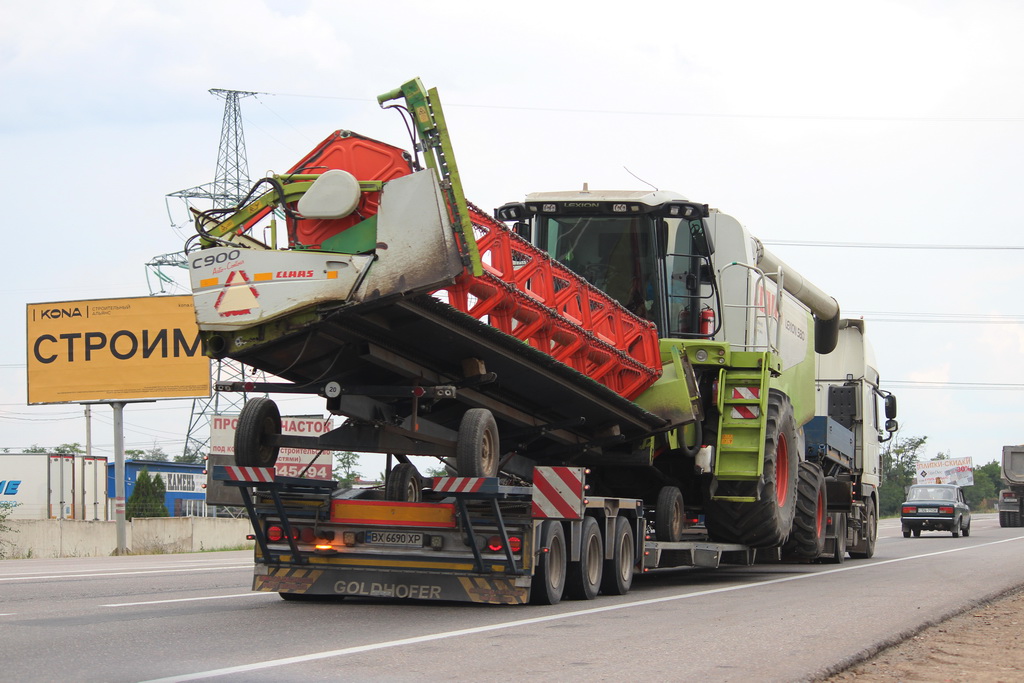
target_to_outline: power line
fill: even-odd
[[[885,386],[895,388],[953,389],[958,390],[1014,391],[1024,390],[1024,383],[994,383],[972,382],[926,381],[904,380],[885,380]]]
[[[863,317],[874,323],[899,323],[948,324],[1000,324],[1017,325],[1024,324],[1024,315],[1002,314],[988,314],[982,315],[974,314],[916,313],[907,312],[849,311],[848,315]]]
[[[765,245],[800,246],[835,248],[897,249],[932,250],[988,250],[992,251],[1019,250],[1024,250],[1024,245],[974,245],[932,244],[888,243],[825,242],[821,241],[786,240],[761,240]]]
[[[877,122],[996,123],[1015,123],[1024,122],[1024,117],[972,117],[968,116],[956,117],[872,115],[860,116],[844,115],[784,114],[695,112],[592,109],[557,107],[539,107],[468,103],[445,102],[445,108],[464,108],[556,113],[617,115],[634,116],[657,116],[687,118],[708,118],[821,121]],[[258,93],[263,95],[317,99],[324,99],[377,104],[377,100],[368,98],[290,93]]]

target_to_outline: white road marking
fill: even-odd
[[[908,557],[839,567],[818,572],[799,574],[746,584],[711,589],[688,593],[578,610],[566,613],[524,619],[485,626],[463,629],[339,649],[236,666],[150,680],[142,683],[175,683],[249,672],[390,648],[460,637],[536,624],[592,615],[624,609],[677,601],[716,594],[757,588],[792,581],[817,578],[834,573],[861,570],[883,565],[909,561],[1010,542],[1024,540],[1023,536],[975,545],[965,546]]]
[[[271,595],[278,597],[276,593],[262,592],[248,592],[250,593],[226,595],[186,598],[146,601],[125,603],[105,604],[99,606],[101,607],[121,607],[172,603],[233,598],[257,596],[267,596]]]
[[[74,574],[24,575],[8,577],[0,577],[0,581],[22,581],[48,579],[87,578],[95,578],[100,577],[166,573],[199,572],[233,569],[252,569],[252,564],[242,565],[176,569],[162,569],[129,571],[84,573]]]

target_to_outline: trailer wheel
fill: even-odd
[[[279,447],[271,443],[272,438],[281,434],[282,424],[279,410],[275,402],[265,397],[256,397],[247,401],[240,412],[234,443],[235,461],[238,466],[268,468],[274,466],[278,457]]]
[[[564,530],[560,522],[552,520],[543,522],[541,530],[541,545],[530,593],[530,601],[535,604],[555,605],[561,601],[566,585],[567,556]]]
[[[499,447],[497,425],[489,409],[474,408],[466,411],[460,423],[456,451],[456,466],[460,477],[493,477],[498,475]]]
[[[814,559],[820,556],[824,549],[827,524],[826,512],[827,505],[824,475],[819,465],[809,462],[801,462],[798,468],[798,480],[796,496],[796,510],[789,538],[784,546],[784,552],[806,559]]]
[[[604,563],[604,548],[598,523],[594,517],[586,516],[583,521],[581,535],[580,560],[568,563],[568,568],[566,584],[566,594],[572,599],[581,599],[592,600],[598,595],[602,580]]]
[[[872,558],[875,552],[877,537],[877,517],[874,500],[869,497],[865,503],[865,521],[861,540],[857,545],[858,550],[849,550],[849,554],[851,558],[860,559],[868,559]],[[920,536],[920,529],[916,529],[915,537]]]
[[[389,472],[385,492],[385,498],[390,501],[411,502],[420,502],[422,498],[422,479],[416,467],[411,463],[399,463]]]
[[[624,517],[617,517],[612,534],[608,541],[613,547],[613,558],[605,560],[601,585],[601,592],[607,595],[624,595],[628,593],[631,587],[635,568],[635,548],[634,537],[631,521]]]
[[[679,489],[673,485],[660,488],[656,502],[654,522],[656,540],[674,542],[681,540],[685,521],[684,504],[683,497]]]
[[[718,540],[740,543],[756,548],[770,548],[784,544],[792,526],[796,507],[796,484],[799,456],[804,450],[803,434],[796,423],[791,402],[785,394],[775,390],[770,390],[767,404],[764,452],[763,489],[761,497],[755,502],[737,502],[709,499],[707,503],[705,521],[712,536]]]

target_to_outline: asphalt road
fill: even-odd
[[[1024,529],[1000,529],[993,515],[976,515],[969,539],[927,532],[920,538],[903,539],[896,520],[882,520],[876,558],[837,565],[763,565],[655,572],[638,578],[630,595],[546,607],[392,602],[357,598],[325,603],[284,602],[277,595],[249,593],[251,566],[248,552],[49,560],[7,560],[0,563],[0,679],[24,681],[276,681],[365,680],[406,681],[609,680],[664,679],[686,681],[804,681],[825,676],[919,629],[1024,584]]]

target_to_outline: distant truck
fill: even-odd
[[[33,453],[5,453],[0,456],[0,503],[11,503],[16,505],[10,515],[10,519],[78,519],[82,520],[107,519],[106,492],[106,458],[67,454]]]
[[[1024,501],[1024,444],[1015,446],[1004,446],[1002,456],[1002,478],[1008,487],[1000,491],[998,506],[999,522],[1001,527],[1021,527]]]

